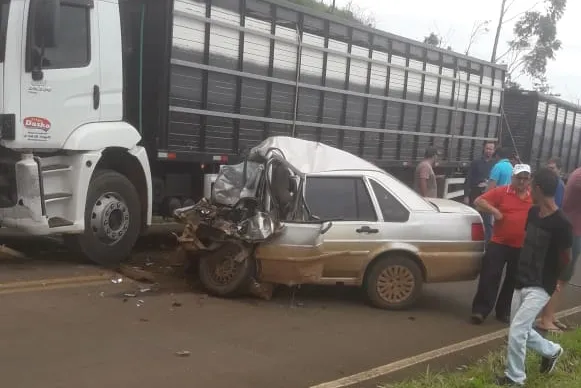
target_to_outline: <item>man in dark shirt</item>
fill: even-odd
[[[497,385],[523,386],[526,380],[525,361],[527,347],[542,355],[541,373],[551,373],[564,350],[561,346],[542,337],[533,327],[535,319],[549,300],[552,294],[562,286],[558,280],[571,259],[572,235],[572,226],[555,202],[554,197],[558,184],[558,178],[551,170],[544,168],[537,172],[533,180],[531,191],[536,205],[529,210],[526,227],[525,241],[519,257],[515,288],[512,303],[507,355],[507,364],[504,376],[497,378]]]
[[[482,157],[473,161],[470,166],[465,182],[464,189],[464,202],[468,205],[472,205],[475,199],[485,192],[487,185],[487,181],[494,162],[493,156],[495,151],[495,143],[491,142],[485,143]]]
[[[472,206],[475,200],[486,191],[489,175],[495,162],[494,156],[496,147],[494,142],[485,142],[482,158],[472,161],[468,174],[465,180],[464,189],[464,204]],[[490,215],[482,212],[480,212],[485,228],[485,241],[488,242],[490,240],[492,232],[492,220]]]

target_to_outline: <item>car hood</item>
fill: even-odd
[[[428,201],[436,207],[440,213],[449,213],[472,214],[479,214],[476,210],[464,204],[451,200],[435,198],[426,198],[427,202]]]

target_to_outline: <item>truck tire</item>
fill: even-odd
[[[210,294],[221,297],[229,297],[236,296],[249,290],[250,284],[256,272],[256,262],[254,258],[250,256],[239,262],[235,261],[232,254],[232,249],[227,242],[211,254],[199,258],[199,275],[200,281],[204,287]]]
[[[421,269],[415,261],[410,258],[400,254],[392,254],[381,258],[375,262],[369,270],[364,287],[367,294],[368,298],[372,305],[378,308],[392,310],[404,310],[413,306],[421,294],[423,286],[423,278]]]
[[[139,196],[135,187],[124,175],[112,170],[97,170],[93,176],[88,190],[85,208],[85,230],[83,234],[68,237],[67,242],[92,262],[108,267],[115,267],[128,258],[139,236],[141,225],[141,209]]]

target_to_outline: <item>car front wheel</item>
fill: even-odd
[[[199,258],[199,276],[202,284],[208,292],[216,296],[225,297],[230,297],[246,292],[256,272],[256,263],[253,257],[249,256],[240,261],[236,260],[235,257],[238,250],[236,245],[232,245],[225,243],[215,251],[205,256]]]
[[[410,258],[400,255],[390,255],[380,259],[373,264],[369,271],[364,287],[371,304],[378,308],[393,310],[403,310],[411,307],[417,300],[421,293],[423,285],[423,278],[421,269],[415,261]]]

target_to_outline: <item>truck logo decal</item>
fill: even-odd
[[[23,121],[24,127],[30,129],[38,129],[42,130],[46,132],[51,129],[51,123],[48,119],[37,117],[26,117]]]

